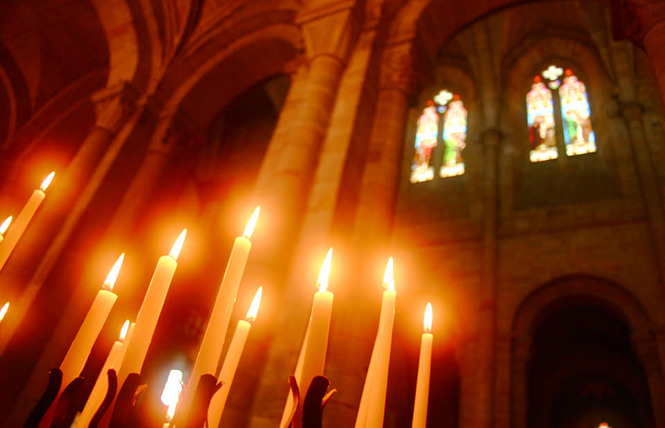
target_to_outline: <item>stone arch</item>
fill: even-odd
[[[534,328],[542,318],[561,305],[574,299],[578,302],[585,302],[603,307],[627,322],[633,332],[645,334],[653,328],[651,318],[642,304],[634,295],[624,288],[609,280],[595,276],[587,275],[571,275],[555,279],[538,288],[525,297],[515,311],[512,330],[515,337],[523,339],[532,336]]]

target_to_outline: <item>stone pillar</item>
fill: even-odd
[[[247,278],[260,277],[266,289],[273,290],[274,304],[271,309],[279,313],[271,314],[269,308],[261,314],[264,319],[273,319],[272,323],[263,324],[257,321],[254,337],[265,342],[271,341],[264,360],[257,365],[264,368],[254,389],[254,400],[249,423],[250,427],[273,427],[280,420],[288,391],[287,376],[293,372],[304,332],[300,327],[306,322],[316,279],[307,272],[294,272],[289,282],[285,284],[284,279],[291,265],[293,250],[297,244],[306,205],[341,78],[348,56],[357,35],[354,2],[342,7],[319,7],[304,11],[297,20],[301,24],[309,59],[306,79],[294,81],[289,91],[304,96],[287,98],[283,111],[297,110],[288,124],[281,119],[269,145],[277,145],[281,149],[268,152],[273,159],[266,158],[263,165],[272,164],[270,179],[261,179],[255,191],[259,203],[270,216],[270,236],[266,233],[254,249],[247,270]],[[297,316],[291,308],[300,308]],[[272,339],[277,331],[280,337]],[[289,127],[285,133],[282,127]]]
[[[40,389],[48,369],[58,365],[58,358],[64,356],[63,339],[56,336],[62,333],[59,328],[44,349],[43,342],[53,330],[38,327],[41,325],[53,325],[58,319],[43,311],[31,317],[33,322],[19,325],[38,293],[43,291],[45,281],[60,258],[80,219],[95,194],[123,143],[112,144],[113,138],[127,121],[135,107],[136,94],[129,85],[124,84],[105,89],[92,96],[96,105],[97,119],[95,125],[66,170],[57,176],[42,207],[14,253],[2,275],[3,285],[9,284],[15,296],[10,313],[4,323],[0,338],[0,352],[4,351],[12,336],[20,326],[19,338],[28,335],[41,345],[20,344],[7,349],[1,358],[5,366],[30,368],[23,362],[29,354],[38,359],[36,366],[32,367],[32,375],[19,370],[3,374],[3,383],[14,387],[18,405],[10,415],[9,408],[15,403],[2,400],[0,413],[9,415],[7,426],[19,426],[30,410],[29,405],[44,391]],[[49,288],[48,292],[54,307],[61,307],[67,304],[70,297]],[[24,287],[17,286],[15,281],[23,281]],[[67,321],[61,317],[58,326]]]
[[[643,47],[649,58],[660,95],[663,106],[665,106],[665,3],[661,0],[617,0],[615,4],[613,22],[616,31],[620,35],[628,38],[639,46]]]
[[[481,299],[479,311],[478,346],[477,412],[476,427],[481,428],[488,428],[493,426],[494,420],[494,406],[495,358],[497,289],[496,278],[498,205],[498,165],[497,154],[501,136],[500,132],[495,129],[485,130],[481,136],[485,151],[485,177],[484,196],[483,257],[481,291]]]
[[[646,332],[636,332],[632,334],[632,340],[647,377],[654,420],[656,428],[665,428],[665,382],[660,361],[657,342]]]
[[[629,133],[634,160],[646,214],[648,226],[654,249],[654,254],[660,277],[660,283],[665,282],[665,219],[662,207],[662,200],[657,178],[651,159],[651,155],[644,130],[642,118],[642,106],[637,103],[623,103],[620,108]]]
[[[497,336],[495,352],[496,352],[495,360],[496,364],[495,377],[496,375],[495,410],[495,428],[511,428],[511,377],[512,337],[507,334]]]
[[[528,417],[528,367],[530,356],[530,350],[531,342],[530,338],[516,337],[513,342],[513,354],[511,370],[512,376],[512,392],[511,396],[512,400],[512,422],[511,427],[516,428],[526,428],[528,423],[527,419]]]

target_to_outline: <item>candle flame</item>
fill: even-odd
[[[431,303],[428,302],[426,308],[424,318],[424,332],[427,333],[431,333],[432,329],[432,320],[433,316],[432,311],[432,307]]]
[[[8,310],[9,304],[9,302],[6,302],[2,307],[0,310],[0,320],[1,322],[4,318]]]
[[[395,291],[395,284],[393,272],[393,259],[394,258],[390,257],[386,267],[383,280],[383,284],[386,289],[390,291]]]
[[[321,268],[317,283],[320,292],[326,291],[328,284],[329,276],[331,265],[332,252],[332,248],[330,248],[327,254],[323,264]]]
[[[128,330],[129,330],[130,322],[129,320],[126,320],[125,323],[124,323],[120,333],[119,338],[120,341],[124,341],[126,337]]]
[[[180,253],[186,236],[187,230],[188,229],[184,229],[181,233],[176,241],[173,246],[169,255],[174,259],[177,260],[178,257]]]
[[[114,286],[120,271],[124,258],[124,253],[122,253],[117,260],[107,276],[104,282],[104,288],[111,292]]]
[[[169,422],[172,420],[183,386],[182,380],[183,378],[183,373],[179,370],[170,370],[161,398],[162,403],[168,407],[167,414],[167,418]]]
[[[0,235],[4,234],[7,230],[13,218],[11,215],[4,220],[2,224],[0,224]]]
[[[45,192],[51,183],[54,177],[55,173],[53,170],[43,181],[40,186],[40,189]]]
[[[243,236],[248,239],[250,239],[256,224],[260,211],[260,207],[257,207],[253,213],[243,233]]]
[[[248,311],[245,319],[250,322],[255,321],[258,311],[262,294],[262,287],[260,287],[257,291],[254,298]]]
[[[598,428],[612,428],[605,422],[603,422],[599,424]]]

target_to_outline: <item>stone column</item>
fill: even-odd
[[[639,46],[643,47],[649,58],[660,95],[663,106],[665,106],[665,3],[661,0],[619,0],[614,10],[615,14],[613,21],[616,32],[632,41]]]
[[[247,278],[260,278],[265,288],[273,290],[274,305],[262,313],[263,319],[273,319],[271,323],[262,324],[257,320],[254,337],[264,342],[272,341],[263,361],[256,365],[263,368],[254,391],[254,400],[249,427],[273,427],[280,420],[288,390],[287,378],[293,371],[304,332],[300,328],[307,318],[316,278],[307,272],[293,272],[292,281],[283,282],[291,265],[293,250],[296,246],[306,205],[341,78],[349,53],[355,42],[357,26],[353,2],[341,7],[319,7],[304,11],[297,20],[301,24],[309,59],[306,79],[295,81],[290,90],[302,97],[288,97],[283,112],[297,110],[288,123],[281,119],[269,145],[277,145],[280,149],[267,152],[273,159],[266,158],[263,166],[272,165],[268,180],[263,173],[255,192],[259,203],[269,215],[270,235],[263,233],[260,244],[258,239],[247,268]],[[299,308],[297,316],[290,308]]]
[[[19,426],[29,411],[31,403],[42,393],[40,389],[48,369],[59,364],[58,358],[64,355],[62,332],[59,328],[43,348],[53,329],[39,326],[67,323],[64,318],[54,318],[55,314],[42,311],[32,316],[32,323],[18,325],[38,294],[44,291],[44,283],[62,254],[80,219],[95,194],[123,143],[112,144],[113,139],[130,116],[135,107],[136,93],[127,83],[99,91],[93,97],[96,107],[97,119],[95,125],[66,170],[57,175],[40,210],[2,274],[3,285],[9,285],[16,298],[0,335],[0,353],[4,350],[17,329],[19,338],[27,335],[34,339],[35,345],[21,344],[7,349],[2,356],[3,363],[13,367],[22,367],[26,369],[3,374],[3,384],[14,386],[18,404],[8,418],[8,426]],[[71,296],[59,293],[51,287],[46,290],[54,307],[61,307],[68,304]],[[30,376],[30,367],[23,362],[29,356],[39,359]],[[14,403],[3,400],[0,413],[7,414]],[[16,281],[21,281],[22,288]]]
[[[494,428],[511,428],[511,377],[512,337],[507,334],[499,334],[496,341],[495,357],[496,365],[496,372],[495,412],[495,421]]]
[[[652,409],[656,428],[665,428],[665,381],[663,374],[658,351],[658,346],[655,340],[646,332],[636,332],[632,334],[632,339],[636,350],[646,374],[648,383]]]
[[[485,176],[484,197],[482,282],[481,284],[478,333],[479,337],[478,355],[477,416],[476,423],[477,428],[488,428],[493,426],[494,420],[495,351],[496,331],[496,307],[497,289],[496,278],[498,203],[498,165],[497,154],[501,136],[500,132],[495,129],[485,130],[481,136],[485,151]]]
[[[513,342],[513,354],[511,370],[512,376],[512,392],[511,396],[512,402],[512,414],[511,418],[512,422],[511,427],[516,428],[527,428],[528,408],[528,365],[530,357],[530,350],[531,342],[530,338],[516,337]]]
[[[642,115],[643,107],[638,103],[625,103],[620,106],[630,137],[632,151],[647,219],[647,224],[654,249],[654,254],[660,277],[661,283],[665,282],[665,219],[662,207],[662,199],[657,178],[651,158],[652,156],[647,141],[643,126]]]

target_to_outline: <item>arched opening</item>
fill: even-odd
[[[604,421],[614,428],[650,428],[654,426],[646,375],[640,361],[631,346],[631,329],[626,322],[610,310],[585,299],[575,299],[571,298],[552,303],[542,311],[543,316],[534,327],[530,355],[527,365],[527,378],[528,428],[569,428],[596,427]]]

